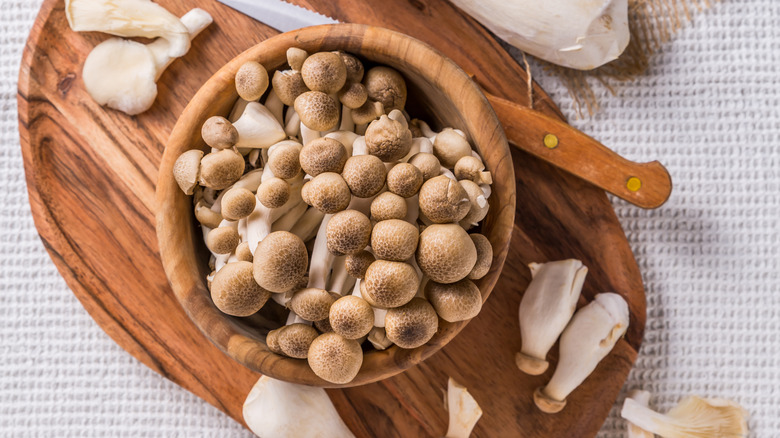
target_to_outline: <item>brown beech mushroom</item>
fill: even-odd
[[[447,168],[452,169],[460,159],[466,156],[471,156],[471,147],[465,138],[452,128],[446,128],[437,134],[433,143],[434,150],[434,154],[440,161],[442,165]]]
[[[459,182],[467,194],[469,199],[470,207],[467,214],[460,221],[461,226],[467,229],[476,226],[484,219],[488,212],[489,208],[489,204],[480,186],[470,180],[463,180]]]
[[[204,152],[198,149],[192,149],[181,154],[174,163],[173,172],[174,178],[182,191],[187,195],[192,195],[198,183],[201,162]]]
[[[341,59],[345,66],[347,73],[347,82],[353,82],[358,83],[362,81],[364,74],[364,67],[361,61],[355,56],[345,52],[339,51],[338,53]]]
[[[356,210],[350,209],[335,213],[327,223],[327,248],[333,254],[339,256],[351,254],[355,254],[365,249],[369,242],[372,232],[372,225],[370,220],[362,213]]]
[[[316,329],[306,324],[299,323],[295,323],[286,326],[279,330],[276,341],[281,352],[286,356],[299,359],[306,359],[310,346],[319,335]]]
[[[322,137],[311,141],[300,150],[300,165],[304,172],[314,177],[322,173],[327,172],[341,173],[348,158],[347,151],[343,144],[333,138]]]
[[[370,252],[363,250],[353,254],[347,255],[345,259],[345,267],[349,275],[359,279],[363,279],[369,266],[375,261],[375,257]]]
[[[397,345],[402,348],[410,349],[420,347],[431,339],[438,329],[438,318],[436,312],[430,303],[421,298],[414,298],[409,302],[402,306],[388,310],[385,320],[385,329],[387,338]]]
[[[484,163],[478,158],[469,154],[468,156],[464,156],[457,161],[454,168],[454,175],[459,180],[467,179],[477,184],[492,184],[492,174],[488,171],[484,171],[485,167]]]
[[[231,226],[220,226],[209,231],[206,237],[206,245],[210,251],[216,254],[231,254],[238,245],[240,239],[236,228]]]
[[[315,91],[320,91],[326,94],[332,94],[338,92],[345,84],[347,77],[347,71],[340,55],[332,52],[319,52],[311,55],[306,58],[301,68],[301,75],[304,82],[309,89]]]
[[[314,131],[326,131],[335,127],[338,123],[340,115],[338,107],[336,103],[328,94],[318,91],[307,91],[298,96],[295,100],[294,107],[304,125]]]
[[[295,47],[291,47],[287,49],[286,55],[288,63],[292,70],[300,71],[302,67],[304,62],[309,55],[305,50]]]
[[[254,209],[256,204],[256,197],[250,190],[240,187],[235,187],[226,191],[222,197],[221,202],[221,213],[224,218],[231,221],[235,221],[250,215]]]
[[[418,244],[419,234],[417,226],[403,220],[397,219],[390,219],[376,223],[371,234],[371,247],[377,259],[395,261],[404,261],[410,259],[414,254]]]
[[[260,63],[253,61],[248,61],[243,64],[236,73],[235,80],[236,89],[239,96],[246,101],[256,101],[264,94],[269,84],[269,78],[266,70]]]
[[[286,180],[291,179],[298,175],[301,170],[301,165],[299,159],[299,155],[302,149],[300,144],[295,141],[281,141],[273,146],[273,152],[269,151],[269,154],[267,166],[271,171],[275,177]]]
[[[446,321],[451,322],[463,321],[475,317],[480,311],[482,307],[482,297],[480,291],[474,283],[468,279],[464,279],[451,284],[443,284],[432,281],[427,282],[424,289],[425,298],[429,301],[436,311],[439,316]]]
[[[426,181],[441,174],[441,164],[436,156],[430,153],[420,152],[411,157],[408,163],[413,165],[419,169],[423,176],[423,180]]]
[[[372,122],[384,114],[384,109],[381,103],[368,99],[364,104],[357,108],[352,109],[351,114],[354,124],[359,125],[363,125]]]
[[[336,333],[325,333],[316,338],[310,345],[307,358],[309,366],[317,376],[331,383],[340,384],[346,384],[353,380],[358,373],[363,361],[363,353],[359,343],[355,340],[347,339]]]
[[[412,266],[403,262],[377,260],[369,266],[364,279],[360,284],[361,296],[373,306],[380,308],[391,308],[401,306],[407,303],[416,295],[419,284],[418,274]]]
[[[201,225],[205,227],[213,229],[218,227],[222,221],[224,219],[220,213],[215,211],[210,208],[201,200],[196,203],[194,210],[196,218]]]
[[[378,66],[367,71],[363,82],[365,85],[370,99],[382,103],[385,111],[389,112],[394,109],[403,110],[407,97],[407,89],[406,84],[400,73],[391,68],[383,66]]]
[[[260,242],[254,254],[253,269],[254,277],[258,284],[271,292],[278,293],[286,292],[294,287],[307,272],[308,260],[308,254],[305,245],[301,239],[292,233],[284,231],[277,231],[269,234]]]
[[[237,246],[235,251],[236,257],[239,261],[253,262],[253,256],[249,248],[248,242],[242,242]]]
[[[289,183],[281,178],[273,177],[262,182],[257,191],[257,198],[266,208],[278,208],[285,204],[289,200],[291,192],[291,188]]]
[[[371,155],[359,155],[350,157],[346,162],[342,174],[343,178],[352,194],[359,198],[367,198],[375,195],[381,191],[385,184],[387,171],[385,165],[378,157]]]
[[[252,273],[253,267],[251,263],[243,261],[228,263],[215,274],[210,288],[212,300],[219,310],[229,315],[243,317],[249,316],[260,310],[267,301],[271,294],[256,283]]]
[[[348,108],[353,109],[359,108],[365,104],[367,100],[367,92],[364,85],[358,82],[349,82],[339,91],[338,95],[339,101]]]
[[[411,131],[401,122],[391,119],[387,115],[382,115],[379,119],[371,122],[366,131],[365,136],[366,146],[369,154],[376,156],[385,162],[390,162],[398,160],[404,157],[410,150],[412,143]]]
[[[447,284],[456,282],[466,277],[472,270],[477,260],[477,252],[473,241],[462,227],[456,224],[433,224],[425,229],[421,234],[416,256],[417,263],[424,274],[434,281]]]
[[[333,332],[333,328],[331,327],[330,322],[328,318],[318,321],[313,322],[315,328],[321,333],[328,333]]]
[[[409,163],[399,163],[389,170],[387,176],[387,183],[389,191],[404,198],[408,198],[416,194],[419,190],[423,183],[423,174],[417,167]]]
[[[474,233],[469,235],[475,246],[477,253],[477,260],[474,266],[468,276],[469,279],[474,280],[480,279],[487,274],[492,264],[493,253],[493,249],[488,239],[483,235],[478,233]]]
[[[201,135],[205,143],[212,148],[221,149],[227,149],[233,147],[238,141],[239,134],[237,130],[230,121],[223,117],[219,116],[212,116],[204,122],[201,131]]]
[[[372,202],[370,208],[371,218],[375,221],[382,221],[390,219],[404,219],[407,214],[407,205],[405,200],[400,196],[391,192],[383,192],[376,197]]]
[[[200,184],[206,187],[216,190],[221,190],[228,187],[240,178],[244,171],[244,158],[232,150],[226,149],[207,154],[201,159],[199,179]]]
[[[270,330],[266,336],[266,345],[270,351],[276,354],[283,354],[278,342],[278,336],[281,330],[287,326],[284,326],[277,329]]]
[[[368,334],[374,326],[374,313],[370,304],[360,297],[349,295],[338,299],[330,308],[329,319],[330,325],[334,332],[348,339],[358,339]]]
[[[296,70],[277,70],[272,77],[272,83],[274,92],[283,103],[288,106],[294,106],[294,103],[298,96],[308,91],[308,89],[303,81],[300,71]]]
[[[294,293],[287,306],[299,316],[304,319],[310,321],[318,321],[328,318],[329,311],[331,306],[335,300],[326,290],[315,288],[304,288]]]
[[[304,185],[305,196],[302,191],[302,196],[305,202],[326,214],[334,214],[347,208],[351,199],[350,188],[342,176],[336,173],[326,172],[318,175]]]
[[[434,223],[449,223],[461,221],[468,214],[471,207],[468,194],[462,185],[444,175],[440,175],[425,182],[422,186],[419,192],[419,203],[420,209],[424,215]]]

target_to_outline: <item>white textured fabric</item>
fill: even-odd
[[[776,437],[780,431],[780,264],[778,221],[780,213],[780,2],[773,0],[734,0],[721,3],[702,13],[652,60],[652,67],[640,81],[617,86],[617,97],[597,88],[603,109],[593,118],[575,121],[569,97],[558,82],[533,65],[535,76],[577,126],[633,160],[661,159],[673,174],[675,190],[669,202],[659,210],[645,211],[616,200],[615,206],[643,274],[647,291],[648,315],[644,345],[625,389],[642,388],[653,392],[652,405],[665,410],[688,393],[737,399],[751,414],[751,437]],[[0,0],[0,206],[0,348],[0,436],[232,436],[250,436],[220,412],[143,366],[117,346],[94,323],[72,295],[47,256],[32,224],[18,140],[15,94],[19,57],[40,1]],[[626,429],[615,408],[599,437],[624,437]]]

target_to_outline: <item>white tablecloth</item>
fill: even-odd
[[[647,74],[636,82],[617,86],[617,97],[599,88],[602,109],[595,117],[574,121],[571,101],[559,82],[534,65],[535,76],[577,126],[629,158],[642,161],[661,159],[674,177],[674,192],[668,203],[658,210],[644,211],[618,201],[614,204],[642,271],[647,291],[648,310],[645,342],[625,389],[642,388],[653,391],[652,405],[668,410],[682,395],[693,394],[734,398],[751,413],[751,436],[774,437],[780,434],[780,237],[780,47],[780,3],[776,0],[729,0],[702,13],[654,58]],[[27,198],[18,137],[15,93],[21,51],[41,0],[0,0],[0,327],[0,436],[249,436],[247,432],[219,411],[141,365],[98,328],[68,289],[45,252],[34,227]],[[625,427],[615,408],[603,427],[601,437],[625,436]]]

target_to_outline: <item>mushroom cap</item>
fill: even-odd
[[[335,300],[326,290],[315,288],[305,288],[295,292],[288,304],[290,309],[303,319],[311,321],[317,321],[328,318],[329,310]]]
[[[332,52],[319,52],[311,55],[306,58],[301,68],[301,74],[304,82],[310,90],[319,91],[329,94],[336,93],[344,86],[347,76],[347,71],[340,55]]]
[[[406,84],[401,74],[394,69],[384,66],[374,67],[367,71],[363,82],[367,89],[369,98],[382,103],[385,110],[389,112],[394,109],[403,110],[406,102],[407,94],[407,89]]]
[[[249,101],[256,101],[264,94],[269,84],[269,77],[267,71],[262,65],[255,61],[248,61],[241,65],[236,74],[235,79],[236,90],[239,96],[243,99]]]
[[[173,176],[182,191],[187,195],[192,195],[198,182],[201,162],[204,152],[198,149],[192,149],[181,154],[175,161],[173,169]]]
[[[437,134],[433,144],[434,148],[434,153],[444,167],[453,168],[462,157],[471,155],[471,147],[466,139],[452,128],[446,128]]]
[[[409,259],[414,255],[417,248],[419,237],[419,232],[416,226],[403,220],[397,219],[390,219],[376,223],[371,234],[371,247],[376,258],[384,260],[399,261],[404,261]]]
[[[353,121],[356,125],[361,125],[369,123],[373,121],[385,113],[382,104],[373,100],[367,99],[365,103],[359,107],[352,109],[351,114]]]
[[[451,284],[443,284],[432,281],[427,282],[424,291],[425,297],[434,308],[439,316],[446,321],[451,322],[463,321],[475,317],[480,311],[482,307],[482,297],[479,289],[470,279],[464,279]]]
[[[369,154],[376,156],[385,162],[390,162],[398,160],[404,157],[411,150],[412,138],[410,130],[400,122],[392,119],[383,114],[379,119],[371,122],[366,131],[365,136],[366,146]]]
[[[214,229],[218,227],[222,221],[224,219],[220,213],[215,211],[211,209],[205,204],[201,201],[198,201],[195,206],[194,210],[196,218],[203,226]]]
[[[462,185],[444,175],[441,175],[430,179],[423,184],[419,192],[419,196],[418,200],[420,209],[424,215],[434,223],[448,223],[457,222],[464,218],[468,213],[471,205],[468,194]]]
[[[223,117],[219,116],[212,116],[203,123],[201,135],[205,143],[212,148],[221,149],[225,149],[233,147],[238,141],[239,135],[237,130],[230,121]]]
[[[296,70],[277,70],[272,77],[272,83],[274,91],[282,102],[288,106],[294,106],[294,103],[297,97],[303,93],[309,91],[308,89],[303,81],[300,71]]]
[[[266,336],[266,344],[270,351],[277,354],[283,354],[278,342],[278,336],[280,332],[284,327],[277,328],[279,329],[270,330]]]
[[[273,146],[273,151],[269,155],[267,166],[276,177],[283,179],[290,179],[295,177],[301,171],[301,167],[299,159],[301,148],[300,144],[294,141],[287,140],[279,143]]]
[[[215,228],[208,232],[205,243],[209,250],[215,254],[229,254],[233,252],[238,245],[240,240],[238,233],[235,227],[227,226],[224,226]]]
[[[371,155],[359,155],[348,158],[344,166],[342,173],[343,178],[352,194],[357,197],[362,198],[367,198],[375,195],[381,191],[384,186],[387,174],[387,170],[383,162],[378,157]]]
[[[468,212],[460,222],[461,226],[467,229],[477,225],[481,221],[484,219],[488,212],[489,208],[489,204],[484,197],[484,193],[478,184],[468,179],[464,179],[459,182],[466,192],[469,200],[470,206]]]
[[[319,335],[316,329],[306,324],[298,323],[285,326],[281,329],[277,336],[277,343],[282,353],[292,358],[303,359],[307,358],[308,352],[311,344]]]
[[[286,231],[277,231],[269,234],[259,243],[254,254],[253,267],[254,277],[258,284],[270,291],[276,293],[286,292],[296,286],[303,276],[307,273],[308,261],[308,253],[302,240],[296,235]]]
[[[454,167],[454,174],[458,180],[466,179],[478,183],[480,180],[481,173],[485,168],[485,166],[480,159],[471,155],[460,157]]]
[[[475,245],[477,253],[477,260],[474,266],[468,275],[468,278],[473,280],[480,279],[487,274],[492,264],[493,250],[491,243],[484,235],[478,233],[474,233],[469,235]]]
[[[296,70],[300,71],[304,62],[308,56],[308,52],[302,49],[295,47],[291,47],[287,49],[286,55],[288,63],[292,70]]]
[[[372,226],[371,221],[362,213],[357,210],[349,209],[334,214],[328,222],[326,228],[327,248],[333,254],[339,256],[350,254],[355,254],[365,249],[369,242]]]
[[[351,54],[345,52],[339,51],[338,53],[341,59],[345,66],[347,73],[347,81],[352,82],[361,82],[363,78],[364,74],[364,67],[361,61],[355,56]]]
[[[374,313],[370,304],[360,297],[349,295],[340,298],[331,306],[329,316],[330,324],[334,332],[348,339],[358,339],[368,334],[374,325]]]
[[[347,208],[351,199],[350,188],[340,174],[329,172],[325,172],[318,175],[304,185],[306,195],[302,195],[308,204],[316,208],[326,214],[334,214]]]
[[[340,113],[336,102],[326,93],[319,91],[308,91],[299,95],[294,102],[294,107],[304,125],[310,129],[316,131],[326,131],[335,127],[338,123],[340,117]]]
[[[394,261],[378,260],[369,266],[364,279],[360,284],[361,296],[374,307],[383,308],[391,308],[401,306],[407,303],[416,295],[420,280],[417,273],[413,267],[407,263]]]
[[[348,158],[347,150],[342,143],[334,139],[326,137],[321,137],[311,141],[301,149],[299,158],[301,168],[308,174],[315,177],[321,173],[328,172],[341,173]]]
[[[418,168],[422,172],[424,181],[426,181],[441,174],[441,165],[437,157],[431,153],[421,152],[411,157],[408,162]]]
[[[418,193],[419,190],[423,183],[423,174],[417,167],[409,163],[399,163],[389,170],[387,176],[387,184],[390,191],[404,198],[408,198]]]
[[[333,328],[331,327],[330,322],[328,318],[326,318],[319,321],[314,321],[313,326],[321,333],[326,333],[333,332]]]
[[[363,250],[353,254],[347,255],[345,259],[345,267],[348,274],[356,278],[363,279],[369,266],[376,260],[373,254],[365,250]]]
[[[475,245],[464,229],[456,224],[432,224],[421,233],[416,256],[417,263],[424,274],[434,281],[447,284],[456,282],[464,278],[470,273],[476,262],[477,256]]]
[[[366,103],[368,97],[366,87],[359,82],[348,82],[338,93],[339,100],[342,104],[351,109],[359,108]]]
[[[242,176],[245,164],[243,156],[229,149],[225,149],[207,154],[201,159],[199,179],[200,185],[217,190],[221,190],[230,186]]]
[[[241,242],[235,249],[236,258],[240,261],[253,262],[253,256],[249,247],[249,242]]]
[[[290,191],[291,189],[289,183],[281,178],[274,177],[268,179],[260,184],[257,191],[257,198],[266,208],[278,208],[285,204],[290,199]]]
[[[233,187],[225,192],[221,201],[221,213],[224,218],[231,221],[235,221],[250,215],[254,209],[256,204],[256,197],[250,190],[240,187]]]
[[[329,382],[337,384],[346,384],[353,380],[358,373],[363,361],[363,353],[359,343],[354,340],[347,339],[336,333],[325,333],[316,338],[310,345],[308,353],[308,363],[313,372],[319,377]]]
[[[420,127],[420,120],[416,118],[410,120],[409,124],[409,128],[413,135],[413,137],[424,137],[424,135],[421,128]]]
[[[421,346],[430,340],[436,332],[438,328],[438,318],[435,309],[425,300],[421,298],[413,298],[410,302],[400,307],[388,310],[385,320],[385,329],[387,338],[400,347],[408,349],[415,348]]]
[[[224,313],[234,316],[245,317],[253,314],[260,310],[267,301],[271,294],[256,283],[252,273],[252,263],[241,261],[228,263],[215,274],[211,284],[211,298],[218,309]]]
[[[390,219],[404,219],[407,214],[407,208],[406,201],[400,196],[391,192],[383,192],[376,197],[372,202],[370,208],[371,218],[375,221],[382,221]]]

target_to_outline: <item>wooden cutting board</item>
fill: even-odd
[[[197,5],[212,14],[216,21],[194,41],[190,54],[174,62],[160,78],[158,100],[151,110],[134,118],[96,105],[86,93],[80,76],[81,66],[92,47],[108,36],[94,33],[77,34],[68,29],[61,0],[46,0],[30,34],[21,65],[18,100],[22,149],[33,216],[44,245],[71,289],[98,324],[121,346],[146,365],[240,421],[244,397],[259,376],[231,360],[209,342],[189,320],[171,292],[159,260],[154,223],[154,192],[157,170],[168,135],[182,109],[204,81],[230,58],[276,32],[213,1],[158,1],[178,16]],[[442,399],[449,375],[468,387],[485,412],[473,435],[479,437],[585,437],[595,435],[606,417],[636,357],[645,323],[645,302],[640,274],[623,232],[605,193],[522,152],[513,151],[517,188],[516,227],[503,275],[483,310],[448,346],[418,367],[376,384],[328,392],[354,434],[367,437],[437,437],[446,431],[447,416]],[[625,339],[570,398],[567,408],[558,415],[541,414],[532,403],[532,390],[548,381],[551,373],[536,377],[523,376],[514,366],[514,353],[520,349],[517,308],[530,276],[526,263],[579,257],[590,269],[581,304],[598,292],[615,291],[628,298],[632,322]],[[407,33],[429,43],[455,60],[489,92],[528,106],[526,74],[483,28],[444,0],[411,0],[407,2],[342,0],[299,0],[301,4],[343,21],[380,25]],[[534,90],[534,107],[552,116],[561,115],[538,85]]]

